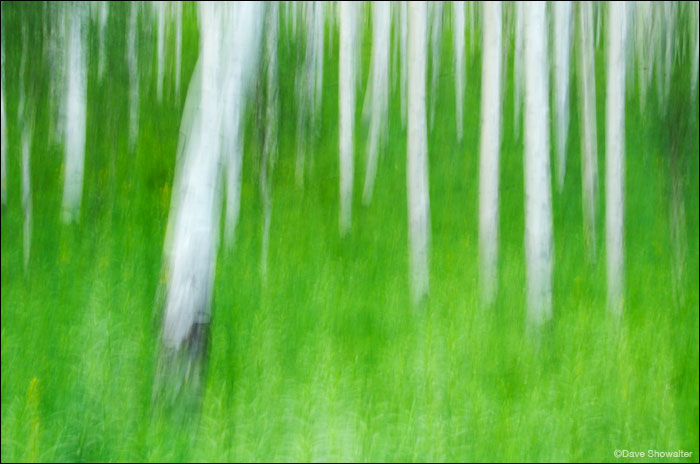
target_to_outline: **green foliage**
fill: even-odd
[[[653,81],[646,114],[640,114],[636,91],[627,98],[625,246],[626,293],[623,320],[617,324],[606,316],[604,245],[593,264],[587,261],[583,244],[577,89],[573,84],[566,185],[561,195],[553,188],[555,248],[554,319],[537,340],[525,334],[523,142],[513,139],[511,52],[505,94],[501,162],[499,299],[491,312],[478,307],[477,254],[480,56],[467,54],[464,140],[456,143],[450,28],[445,28],[436,120],[428,139],[432,237],[430,301],[424,314],[414,313],[409,302],[405,165],[406,136],[400,125],[398,85],[391,95],[388,148],[380,156],[373,203],[361,207],[367,126],[358,124],[352,230],[345,239],[338,238],[337,41],[325,61],[322,117],[303,191],[294,185],[296,114],[293,85],[297,54],[282,13],[279,50],[281,98],[280,157],[271,182],[273,207],[267,284],[260,276],[262,208],[258,179],[261,142],[251,121],[246,130],[241,215],[235,251],[220,251],[217,267],[208,375],[200,414],[182,422],[157,413],[151,402],[159,340],[161,261],[182,107],[198,51],[195,7],[187,4],[184,13],[183,86],[179,102],[174,97],[172,72],[166,74],[163,104],[156,103],[155,35],[147,16],[141,16],[138,45],[141,74],[140,130],[137,153],[128,153],[128,72],[125,59],[128,6],[115,2],[109,7],[107,76],[97,82],[97,28],[91,24],[86,163],[82,216],[79,225],[63,226],[58,218],[62,189],[62,147],[51,141],[52,107],[47,90],[52,71],[42,58],[42,4],[3,4],[8,142],[8,207],[2,214],[2,460],[75,461],[183,460],[476,461],[615,461],[614,450],[686,450],[698,454],[698,101],[688,101],[689,60],[676,64],[668,118],[656,107]],[[21,23],[29,26],[26,84],[36,110],[32,157],[34,226],[29,267],[23,272],[19,133],[16,118]],[[684,302],[673,297],[670,219],[672,183],[669,154],[676,143],[682,166],[687,252],[682,283]],[[604,186],[604,47],[596,55],[601,199]],[[368,75],[370,27],[365,28],[363,76]],[[604,244],[604,205],[600,205],[598,238]]]

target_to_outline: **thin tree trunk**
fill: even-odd
[[[354,159],[354,138],[356,83],[356,29],[358,22],[356,18],[356,11],[357,5],[351,2],[341,2],[340,7],[340,41],[339,64],[339,153],[340,175],[340,200],[339,227],[341,236],[345,235],[349,230],[351,223]]]
[[[408,124],[407,157],[407,180],[411,285],[413,304],[417,305],[428,295],[429,287],[428,259],[430,235],[430,213],[429,206],[426,110],[426,57],[427,53],[426,40],[426,19],[427,7],[426,2],[410,2],[408,9],[409,34],[408,45],[409,72],[408,77]]]
[[[570,40],[571,26],[572,3],[569,1],[553,2],[555,30],[554,39],[554,47],[555,107],[557,162],[557,184],[559,192],[563,191],[566,169],[566,157],[569,122],[569,106],[570,54],[571,38]]]
[[[370,134],[367,144],[367,163],[363,194],[363,202],[366,206],[371,202],[376,174],[379,152],[387,136],[386,131],[388,122],[389,88],[389,62],[390,32],[391,26],[390,19],[390,5],[388,1],[372,3],[373,19],[373,37],[371,70],[369,88],[371,85],[371,99],[368,103],[371,107]]]
[[[67,223],[79,220],[83,185],[84,157],[85,147],[86,125],[87,68],[82,27],[82,12],[76,11],[72,16],[70,28],[68,77],[66,99],[66,122],[64,190],[62,204],[62,219]]]
[[[549,91],[547,59],[547,32],[546,3],[528,2],[524,5],[525,21],[525,158],[525,203],[526,229],[525,233],[527,296],[527,326],[537,328],[552,317],[552,277],[553,259],[552,204],[551,196],[549,126]]]
[[[465,1],[457,1],[452,4],[453,8],[454,60],[453,64],[455,76],[456,117],[457,134],[458,139],[461,143],[463,136],[463,113],[465,82]]]
[[[431,28],[431,56],[432,60],[431,73],[430,111],[430,125],[431,131],[434,124],[435,112],[437,101],[437,91],[440,67],[441,55],[442,32],[443,14],[443,7],[444,5],[442,1],[437,1],[429,3],[433,9]]]
[[[577,46],[578,60],[578,69],[577,73],[579,105],[579,117],[581,129],[581,161],[583,217],[585,246],[589,260],[594,261],[596,256],[596,225],[598,193],[597,138],[596,105],[595,72],[593,35],[592,7],[591,2],[585,1],[578,4],[578,21],[579,41]]]
[[[479,260],[480,270],[479,277],[482,304],[490,307],[495,301],[497,290],[498,232],[499,207],[498,202],[499,180],[499,165],[501,138],[501,98],[502,6],[501,2],[485,2],[483,6],[483,33],[481,109],[481,127],[479,189]]]
[[[626,6],[626,2],[611,2],[609,14],[607,80],[606,103],[606,253],[607,260],[608,308],[613,315],[618,317],[622,316],[624,257],[623,251],[624,201],[625,116],[625,69]]]
[[[517,140],[520,134],[522,103],[522,88],[524,80],[523,75],[523,63],[524,59],[523,46],[524,42],[523,33],[523,1],[516,1],[515,8],[515,46],[513,71],[514,93],[514,135]]]

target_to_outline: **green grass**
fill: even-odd
[[[605,301],[604,200],[598,214],[599,249],[595,263],[588,262],[583,247],[578,113],[574,74],[566,184],[562,193],[553,190],[555,257],[553,321],[536,340],[525,334],[524,196],[521,140],[513,139],[512,43],[505,91],[501,161],[499,293],[496,306],[488,311],[478,305],[477,251],[480,55],[468,56],[464,141],[456,143],[450,26],[445,27],[436,119],[428,140],[432,238],[430,296],[425,313],[415,313],[409,302],[405,158],[406,136],[400,125],[398,86],[392,94],[388,145],[380,157],[372,205],[361,207],[367,127],[358,120],[352,230],[344,240],[338,237],[337,45],[325,62],[322,119],[303,191],[294,184],[296,117],[293,83],[296,52],[283,23],[279,49],[281,97],[280,155],[274,174],[268,281],[263,285],[260,273],[262,206],[258,185],[260,144],[253,124],[247,125],[240,222],[234,251],[220,250],[217,266],[208,376],[200,415],[185,426],[154,413],[151,398],[159,336],[161,260],[184,94],[197,56],[197,28],[193,5],[185,6],[183,86],[179,102],[174,97],[171,74],[166,74],[164,103],[155,98],[155,38],[142,18],[138,45],[141,74],[140,130],[137,153],[128,153],[128,73],[124,56],[128,6],[111,5],[107,73],[101,84],[96,77],[97,40],[91,40],[85,182],[80,224],[66,227],[59,220],[62,185],[62,146],[49,142],[52,123],[48,87],[51,71],[41,58],[41,5],[2,4],[9,153],[7,209],[2,213],[2,461],[254,460],[389,461],[538,460],[615,461],[613,450],[687,450],[698,460],[698,101],[689,101],[689,64],[683,59],[676,65],[668,115],[658,109],[653,81],[646,113],[640,114],[637,90],[628,94],[626,118],[625,283],[624,319],[618,324],[606,315]],[[29,267],[23,272],[19,131],[16,123],[21,23],[29,25],[26,83],[36,115],[32,155],[34,219]],[[670,149],[679,146],[688,245],[682,284],[684,303],[674,299],[672,277]],[[603,45],[596,54],[600,196],[604,199],[605,54]],[[362,75],[368,75],[370,25],[366,27]]]

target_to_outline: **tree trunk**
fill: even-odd
[[[452,4],[453,8],[454,60],[455,86],[456,110],[456,121],[458,141],[461,142],[463,137],[463,111],[465,84],[465,1],[457,1]]]
[[[339,147],[340,183],[340,199],[339,228],[341,236],[345,235],[349,230],[351,223],[354,159],[354,138],[356,83],[356,29],[358,22],[356,18],[356,11],[357,5],[351,2],[342,2],[340,6],[340,43],[339,66]]]
[[[79,220],[83,185],[84,159],[86,128],[87,67],[83,33],[82,11],[75,11],[71,19],[68,54],[69,58],[67,71],[66,114],[65,159],[64,188],[62,206],[62,217],[64,222],[68,223]]]
[[[572,3],[569,1],[553,2],[555,36],[554,49],[555,108],[557,161],[557,184],[559,192],[563,191],[566,169],[566,156],[569,121],[569,94],[571,30],[571,19]]]
[[[376,174],[379,152],[387,137],[386,131],[388,126],[389,85],[388,81],[389,75],[389,55],[391,22],[390,11],[390,5],[388,1],[372,2],[373,22],[373,37],[370,81],[367,86],[372,88],[368,93],[372,97],[368,103],[371,107],[370,132],[367,144],[367,163],[363,194],[363,202],[366,206],[371,202]]]
[[[596,257],[596,225],[598,194],[597,136],[595,75],[592,6],[590,2],[585,1],[578,4],[578,20],[579,40],[577,45],[578,59],[578,69],[577,73],[581,140],[582,199],[585,248],[590,261],[594,261]]]
[[[407,182],[408,204],[410,261],[412,300],[415,306],[427,297],[429,290],[428,258],[430,235],[430,217],[429,204],[426,113],[426,57],[427,53],[426,40],[426,19],[427,7],[426,2],[417,1],[409,3],[408,10],[409,33],[408,44],[408,61],[409,65],[408,84]]]
[[[261,271],[264,283],[267,279],[267,266],[269,242],[269,236],[272,206],[271,193],[272,184],[271,179],[277,156],[277,144],[279,117],[278,82],[277,57],[279,5],[276,1],[268,4],[265,31],[265,59],[266,81],[265,131],[261,164],[260,185],[264,211],[261,259]]]
[[[442,1],[429,2],[432,9],[431,36],[431,57],[432,59],[431,74],[430,109],[430,129],[432,130],[434,123],[435,112],[437,101],[437,91],[440,67],[442,35],[443,9],[444,5]]]
[[[624,245],[623,240],[624,210],[625,106],[625,67],[626,63],[625,50],[626,24],[626,2],[611,2],[609,14],[606,107],[606,244],[607,270],[607,301],[609,311],[616,317],[622,316],[623,292]]]
[[[552,275],[553,259],[552,204],[551,196],[549,126],[549,92],[547,58],[547,24],[545,3],[529,2],[524,5],[525,48],[525,201],[526,229],[525,233],[527,296],[527,316],[528,326],[535,328],[540,326],[552,317]]]
[[[502,8],[501,2],[485,2],[483,6],[484,23],[483,28],[481,111],[481,128],[479,186],[479,261],[480,269],[479,278],[482,303],[486,306],[491,306],[495,301],[497,290],[498,228],[499,207],[498,202],[499,180],[499,165],[501,138],[501,99]]]

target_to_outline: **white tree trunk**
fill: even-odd
[[[566,170],[566,156],[569,121],[569,96],[571,28],[572,4],[569,0],[552,3],[554,18],[555,37],[554,44],[555,109],[557,160],[557,185],[560,193],[563,189]]]
[[[222,79],[222,96],[224,97],[222,137],[222,146],[226,160],[226,208],[225,241],[229,248],[233,246],[240,212],[241,176],[243,149],[243,119],[246,102],[258,67],[260,57],[263,10],[261,2],[244,2],[233,6],[229,11],[224,43],[233,44],[227,48],[223,61],[229,65]]]
[[[538,327],[552,317],[552,277],[553,259],[552,204],[551,196],[549,128],[549,92],[547,58],[547,24],[545,3],[529,2],[524,4],[525,50],[525,199],[526,231],[525,235],[527,286],[527,319],[529,327]]]
[[[317,85],[316,72],[322,72],[322,57],[317,56],[318,40],[316,24],[316,18],[319,12],[314,3],[309,2],[303,5],[305,16],[305,25],[306,41],[303,56],[303,60],[296,77],[295,88],[297,99],[297,145],[295,177],[298,186],[303,186],[306,167],[306,153],[311,145],[311,141],[315,124],[316,106],[315,98],[318,89]],[[323,35],[321,29],[321,40]]]
[[[109,1],[103,1],[99,3],[98,17],[99,25],[99,41],[98,76],[99,81],[101,82],[103,77],[106,63],[106,53],[105,49],[106,35],[105,31],[109,12]]]
[[[201,28],[200,57],[189,90],[181,131],[177,171],[173,191],[168,239],[166,243],[167,284],[162,342],[165,347],[175,351],[201,341],[192,339],[200,335],[198,329],[210,322],[210,308],[218,243],[220,193],[219,180],[220,153],[219,138],[220,117],[219,103],[220,95],[219,76],[221,37],[221,9],[215,4],[202,3],[200,7]]]
[[[618,317],[622,315],[623,291],[624,246],[623,239],[624,215],[624,186],[625,130],[625,70],[626,2],[611,2],[608,34],[606,110],[606,252],[607,261],[608,308],[611,313]]]
[[[499,206],[498,202],[499,180],[499,164],[501,137],[501,98],[502,6],[501,2],[485,2],[483,6],[484,21],[483,30],[481,113],[480,163],[479,180],[479,238],[480,288],[482,303],[488,307],[495,302],[497,291],[498,231]]]
[[[379,152],[387,138],[389,94],[389,62],[390,32],[391,28],[390,5],[388,1],[372,2],[373,22],[373,36],[370,81],[368,85],[371,89],[367,94],[372,96],[369,104],[371,108],[371,117],[369,138],[367,144],[367,162],[363,194],[363,202],[366,206],[371,202],[376,174]]]
[[[577,74],[578,80],[579,114],[581,138],[581,161],[583,217],[585,245],[590,260],[594,260],[596,255],[596,229],[598,182],[597,149],[596,97],[595,78],[594,46],[593,37],[594,29],[591,2],[585,1],[578,4],[578,16],[579,42],[577,46],[579,68]]]
[[[455,76],[456,119],[458,141],[462,142],[463,134],[463,111],[465,84],[465,1],[457,1],[452,4],[453,8],[454,59],[453,63]]]
[[[523,23],[524,19],[523,12],[523,1],[515,1],[515,46],[513,72],[514,98],[514,135],[517,140],[520,134],[522,103],[522,88],[524,80],[523,71],[524,54],[523,49],[524,40],[523,35]]]
[[[340,7],[340,42],[339,65],[339,146],[340,182],[340,199],[339,228],[341,236],[346,234],[349,230],[351,223],[354,159],[354,137],[356,86],[356,49],[357,5],[351,2],[341,2]]]
[[[86,129],[87,66],[82,27],[82,12],[76,12],[72,16],[70,28],[68,77],[66,99],[65,171],[64,176],[64,188],[62,204],[62,219],[67,223],[79,220],[83,185],[84,158]]]
[[[443,1],[435,1],[430,3],[432,10],[431,37],[431,57],[432,59],[431,74],[430,109],[430,129],[432,130],[434,123],[435,112],[437,101],[437,90],[440,67],[443,15]]]
[[[427,7],[426,2],[415,1],[410,3],[408,7],[409,36],[408,41],[408,61],[409,65],[408,84],[407,182],[409,230],[410,265],[412,300],[415,305],[428,296],[429,286],[428,258],[430,235],[430,215],[429,204],[426,111],[426,72],[427,38],[426,23]]]

